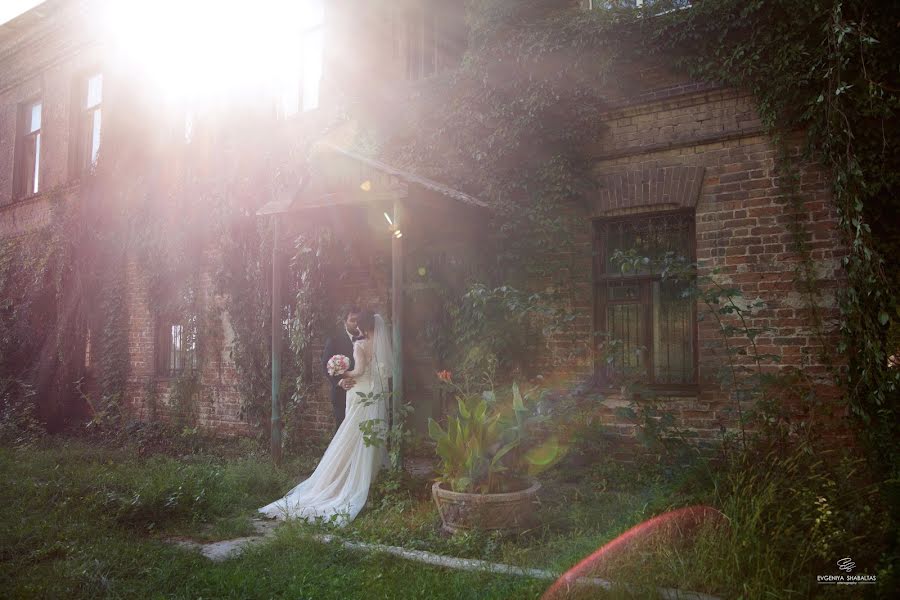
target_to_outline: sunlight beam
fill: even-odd
[[[296,99],[318,93],[318,79],[321,75],[321,42],[324,8],[323,0],[120,0],[107,4],[103,20],[116,48],[116,56],[130,67],[137,69],[169,99],[190,99],[242,93],[271,93],[276,96],[285,95],[290,87],[295,87]],[[301,78],[304,71],[315,74],[313,78]],[[300,89],[314,86],[315,90]]]

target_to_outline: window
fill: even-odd
[[[399,16],[400,10],[396,5],[390,4],[387,8],[387,18],[389,22],[390,36],[391,58],[395,60],[399,60],[401,53],[401,24]]]
[[[184,115],[184,124],[183,131],[185,144],[191,144],[194,137],[194,128],[195,122],[193,110],[187,110]]]
[[[608,219],[596,222],[595,253],[595,328],[608,339],[598,360],[598,376],[601,381],[611,384],[625,376],[641,376],[648,384],[673,387],[696,383],[696,307],[693,299],[685,297],[688,283],[671,279],[663,280],[653,264],[669,252],[693,262],[695,256],[694,223],[693,213],[673,212],[646,216]],[[616,250],[628,251],[634,249],[639,256],[651,258],[647,267],[636,273],[624,273],[612,258]]]
[[[291,52],[296,52],[299,60],[295,67],[287,72],[281,82],[281,88],[279,113],[285,117],[291,117],[299,111],[305,112],[318,109],[320,99],[320,86],[323,73],[324,51],[324,33],[325,13],[323,0],[302,0],[300,13],[302,17],[300,24],[299,45],[292,46]]]
[[[464,2],[439,2],[435,0],[418,0],[397,5],[388,15],[391,20],[389,30],[392,37],[390,50],[392,58],[401,61],[400,67],[407,80],[414,81],[429,77],[454,64],[458,64],[465,52],[469,34]]]
[[[103,74],[96,73],[83,79],[76,93],[77,100],[76,145],[75,152],[76,168],[79,173],[89,172],[96,166],[100,148],[102,115],[101,110],[103,90]]]
[[[435,30],[435,14],[427,2],[421,5],[408,8],[405,13],[406,51],[406,77],[410,80],[418,80],[432,75],[437,69],[437,38]]]
[[[302,76],[301,110],[304,112],[318,108],[320,96],[320,85],[322,76],[324,47],[324,5],[322,0],[308,0],[309,19],[302,35],[303,45],[302,55],[303,59]]]
[[[19,132],[14,173],[14,188],[16,198],[22,198],[38,193],[40,184],[41,123],[42,117],[42,101],[31,101],[20,106],[19,115]]]
[[[156,347],[157,363],[157,373],[162,376],[169,377],[175,377],[188,373],[193,373],[197,367],[197,331],[195,318],[183,319],[164,318],[159,321]]]

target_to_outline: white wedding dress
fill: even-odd
[[[365,505],[370,485],[379,469],[387,464],[387,452],[384,444],[366,445],[360,425],[367,421],[375,420],[380,431],[379,437],[383,440],[386,426],[386,399],[388,388],[388,378],[392,371],[392,358],[391,343],[383,319],[376,314],[374,338],[354,342],[354,355],[355,367],[351,374],[356,381],[356,385],[347,392],[346,415],[312,475],[286,494],[283,498],[259,509],[261,513],[274,518],[299,518],[309,520],[321,519],[342,527],[356,517]],[[375,394],[376,401],[362,399],[360,394]]]

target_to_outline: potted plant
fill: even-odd
[[[432,495],[441,516],[444,530],[450,532],[470,529],[520,531],[532,525],[539,484],[533,476],[557,461],[562,452],[555,436],[542,435],[538,427],[543,418],[535,414],[527,394],[522,394],[517,384],[513,384],[506,401],[499,400],[493,391],[487,391],[478,396],[457,389],[458,412],[449,418],[446,431],[433,419],[429,419],[429,435],[436,443],[436,452],[440,459],[439,476],[432,488]],[[449,372],[441,372],[438,377],[452,385]]]

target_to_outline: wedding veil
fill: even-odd
[[[374,314],[375,326],[373,344],[373,350],[375,366],[384,386],[387,386],[387,379],[393,376],[393,355],[391,333],[387,328],[384,320],[380,314]]]

